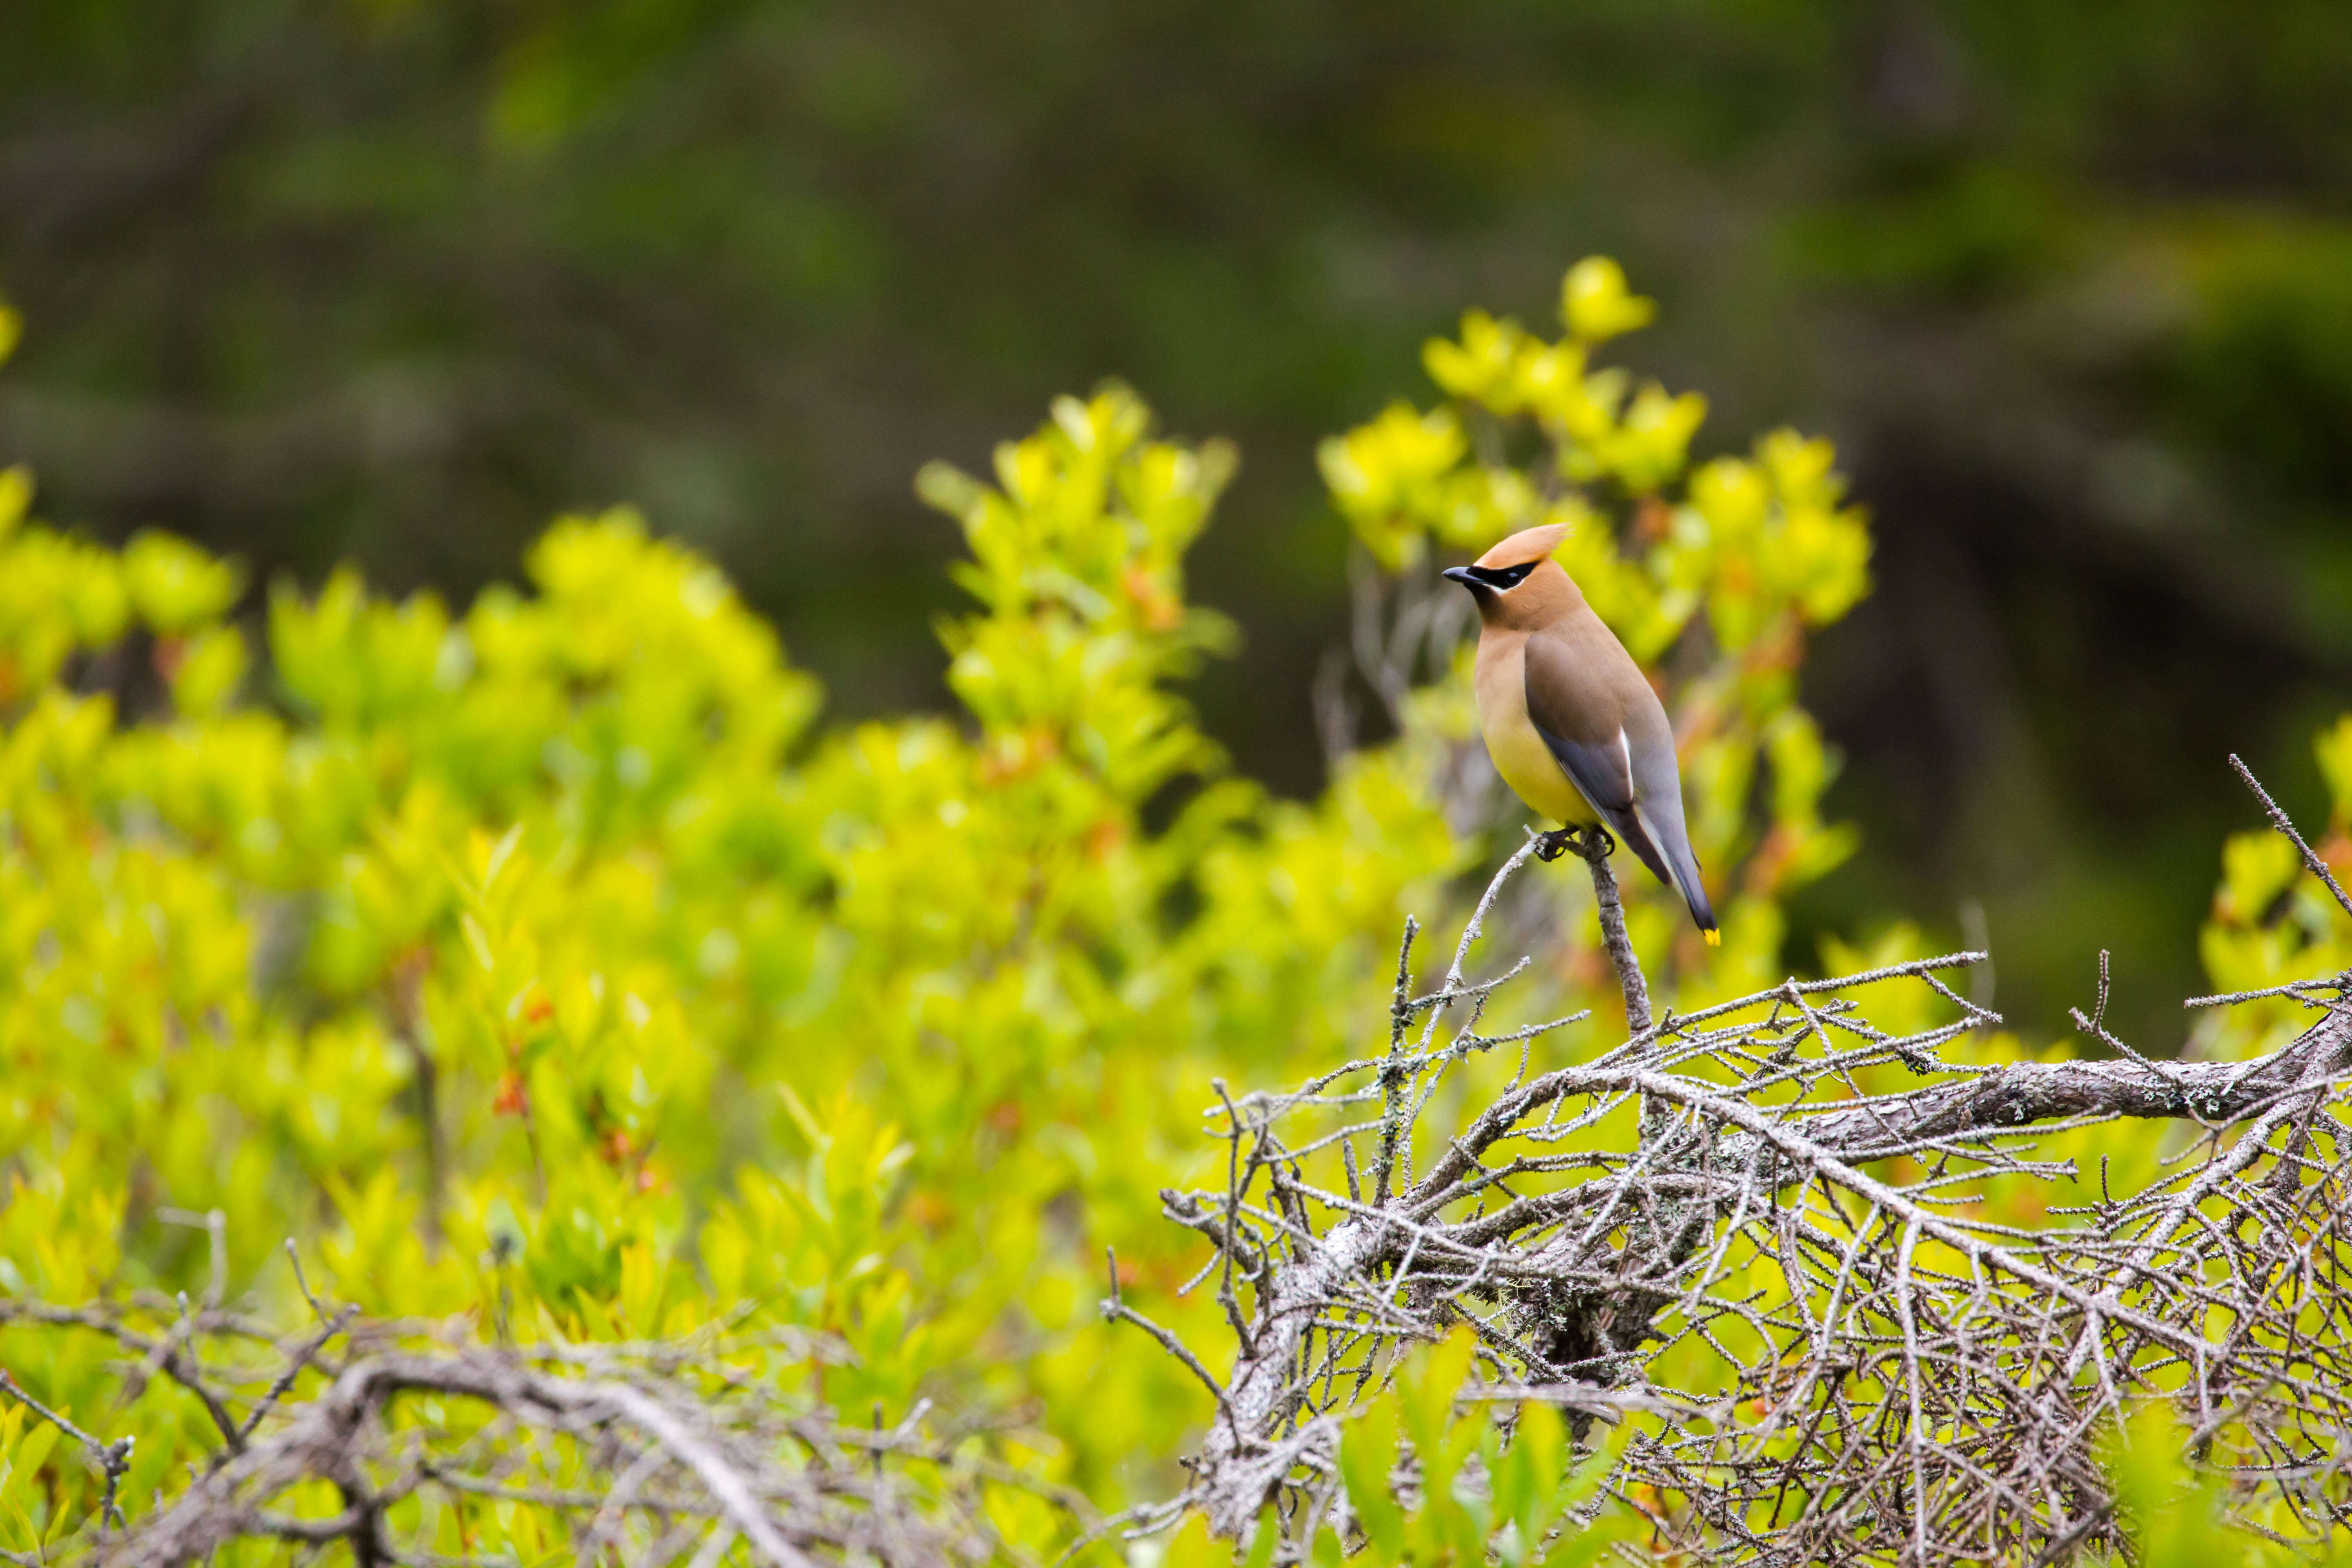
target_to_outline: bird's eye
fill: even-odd
[[[1507,591],[1525,581],[1538,563],[1530,562],[1504,568],[1475,566],[1456,569],[1447,574],[1468,584],[1496,593]]]

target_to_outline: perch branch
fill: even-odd
[[[1224,1097],[1212,1129],[1229,1144],[1224,1191],[1162,1194],[1167,1214],[1204,1235],[1257,1291],[1189,1489],[1153,1517],[1199,1508],[1218,1534],[1246,1539],[1269,1503],[1283,1503],[1278,1563],[1306,1560],[1314,1521],[1345,1515],[1334,1467],[1339,1427],[1406,1345],[1468,1321],[1505,1385],[1638,1423],[1615,1489],[1654,1488],[1660,1546],[1743,1562],[1916,1564],[1962,1560],[2047,1560],[2114,1541],[2114,1513],[2092,1437],[2119,1410],[2154,1400],[2179,1404],[2203,1458],[2249,1503],[2273,1499],[2316,1532],[2352,1521],[2352,1321],[2341,1283],[2352,1251],[2352,1002],[2335,982],[2292,991],[2319,1015],[2297,1039],[2253,1061],[2161,1063],[2138,1055],[2105,1029],[2103,1005],[2080,1023],[2114,1059],[1991,1064],[1947,1058],[1999,1019],[1940,978],[1986,958],[1969,952],[1773,988],[1686,1013],[1654,1016],[1597,838],[1581,840],[1626,1005],[1628,1037],[1582,1062],[1515,1076],[1451,1128],[1422,1128],[1436,1153],[1416,1177],[1408,1155],[1441,1078],[1483,1043],[1475,1021],[1501,981],[1466,983],[1467,958],[1501,887],[1529,858],[1523,848],[1484,890],[1439,990],[1412,996],[1408,925],[1384,1053],[1322,1073],[1295,1092]],[[2174,1169],[2118,1197],[2102,1163],[2095,1205],[2022,1205],[2034,1224],[1999,1223],[1987,1195],[2079,1175],[2071,1161],[2035,1157],[2042,1139],[2105,1120],[2187,1121],[2201,1135]],[[1903,986],[1942,1018],[1897,1035],[1870,1021],[1878,993]],[[1593,1145],[1632,1098],[1644,1110],[1631,1149]],[[1352,1140],[1374,1131],[1380,1150],[1370,1191],[1355,1176]],[[1450,1043],[1436,1037],[1438,1017],[1458,1000],[1472,1009]],[[2263,803],[2324,880],[2327,873],[2264,794]],[[1690,1386],[1654,1380],[1669,1356]]]

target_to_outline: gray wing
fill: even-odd
[[[1637,816],[1633,754],[1623,699],[1614,688],[1628,675],[1649,695],[1648,686],[1612,637],[1605,648],[1580,648],[1568,638],[1539,633],[1527,637],[1524,656],[1527,707],[1530,721],[1558,763],[1596,813],[1662,882],[1672,888],[1676,882],[1646,826]]]

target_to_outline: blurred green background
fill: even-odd
[[[112,540],[157,523],[310,582],[349,555],[380,582],[467,597],[559,510],[626,500],[721,559],[828,687],[835,716],[946,705],[934,639],[957,540],[909,488],[926,458],[978,465],[1058,392],[1128,378],[1183,433],[1236,437],[1244,470],[1197,560],[1198,596],[1240,620],[1247,646],[1200,683],[1203,712],[1246,772],[1302,795],[1322,777],[1309,688],[1347,623],[1344,529],[1321,495],[1313,445],[1398,395],[1426,396],[1418,347],[1475,303],[1545,324],[1569,260],[1617,254],[1666,324],[1626,344],[1632,364],[1712,399],[1702,456],[1783,420],[1836,438],[1878,537],[1877,593],[1812,652],[1806,697],[1849,760],[1831,807],[1864,826],[1864,857],[1805,897],[1790,958],[1811,963],[1813,934],[1907,916],[1950,942],[1990,931],[2001,1007],[2028,1029],[2057,1033],[2114,948],[2119,1018],[2153,1049],[2176,1046],[2221,834],[2252,818],[2223,754],[2243,752],[2294,809],[2324,815],[2305,738],[2352,692],[2352,24],[2337,0],[1786,4],[1047,0],[9,0],[0,6],[0,287],[26,316],[26,342],[0,382],[0,455],[37,468],[45,514]]]

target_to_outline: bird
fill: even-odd
[[[1708,945],[1720,944],[1719,930],[1686,831],[1675,736],[1661,700],[1628,651],[1591,608],[1553,553],[1569,531],[1563,523],[1515,531],[1473,563],[1442,574],[1470,591],[1483,623],[1475,662],[1475,700],[1485,744],[1500,775],[1517,795],[1537,813],[1564,825],[1538,847],[1545,858],[1554,858],[1589,826],[1614,832],[1661,881],[1681,896]]]

